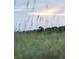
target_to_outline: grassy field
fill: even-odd
[[[65,32],[27,32],[29,33],[23,32],[15,32],[14,35],[14,42],[15,40],[14,45],[15,43],[14,48],[14,58],[17,59],[65,59]]]

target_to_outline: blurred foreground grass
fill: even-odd
[[[22,32],[15,32],[14,35],[14,58],[17,59],[65,59],[65,32],[28,32],[30,33]]]

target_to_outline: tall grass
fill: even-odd
[[[58,32],[60,33],[54,32],[49,33],[47,32],[28,32],[30,33],[22,32],[15,32],[14,35],[15,33],[14,37],[15,41],[15,44],[14,51],[15,49],[14,53],[15,59],[66,59],[64,58],[65,54],[65,45],[64,47],[65,41],[64,43],[65,39],[64,41],[65,37],[64,38],[65,33],[63,32]]]

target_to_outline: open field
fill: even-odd
[[[14,55],[15,59],[65,59],[65,32],[64,31],[62,32],[51,32],[53,31],[49,32],[45,32],[44,31],[40,32],[15,32],[14,35],[14,45],[15,43],[14,48]]]

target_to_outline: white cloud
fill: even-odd
[[[42,16],[49,15],[59,15],[63,16],[64,14],[65,13],[60,13],[60,8],[46,8],[48,9],[43,9],[38,12],[32,12],[31,15],[38,15]]]
[[[15,7],[14,11],[24,11],[26,7],[25,5],[15,5]]]
[[[13,10],[16,12],[17,11],[24,11],[26,9],[22,9],[18,8]]]
[[[50,16],[53,15],[51,16],[55,15],[58,16],[56,15],[60,16],[58,15],[63,16],[64,16],[64,13],[54,13],[56,14],[48,13],[38,13],[34,12],[36,13],[31,13],[31,15],[35,15],[46,16],[46,15]]]

